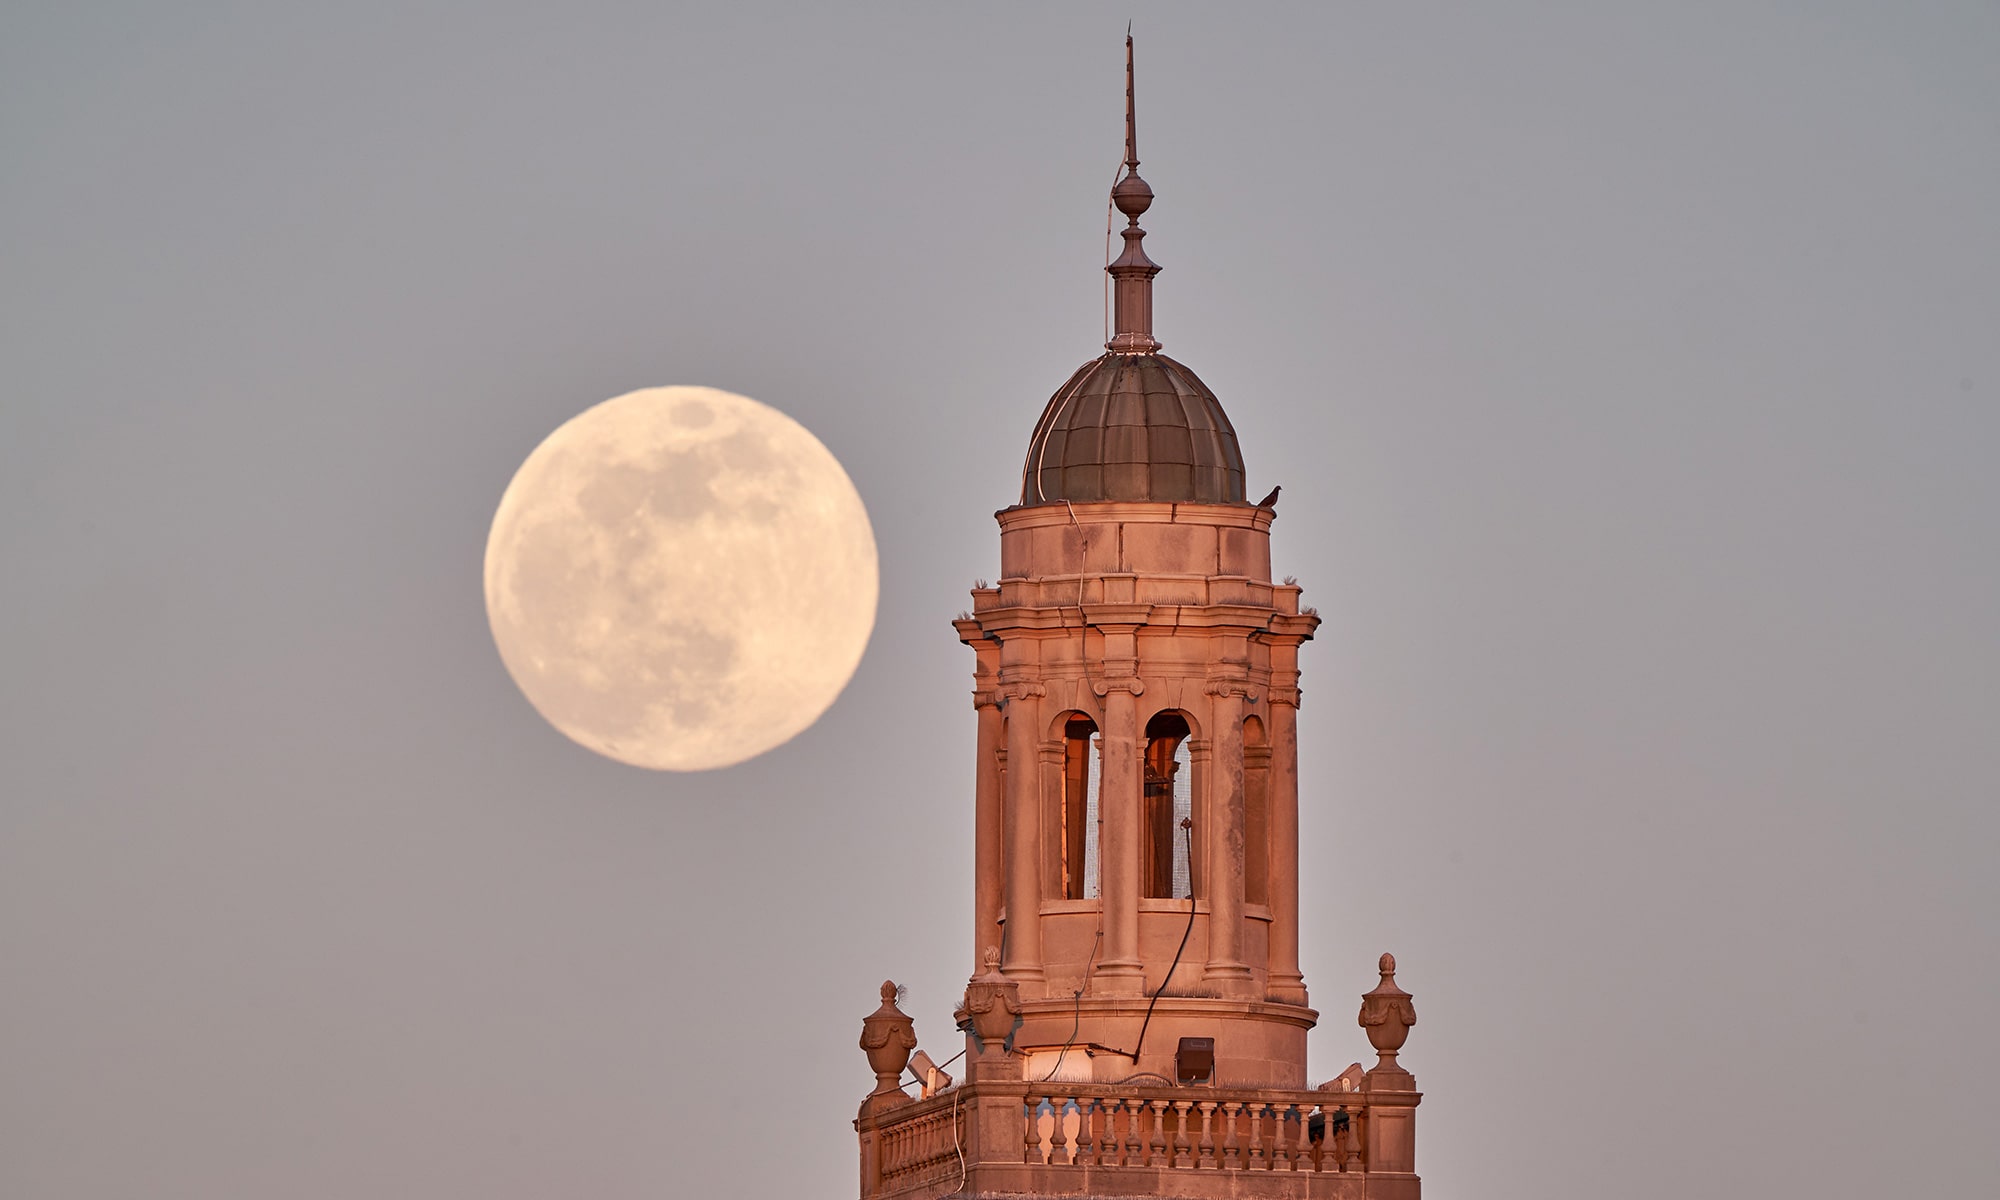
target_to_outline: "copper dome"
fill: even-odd
[[[1024,470],[1022,505],[1063,501],[1155,501],[1218,504],[1245,502],[1245,473],[1235,433],[1217,398],[1190,369],[1165,355],[1109,353],[1081,367],[1051,398],[1035,429]]]

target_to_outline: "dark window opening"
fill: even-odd
[[[1143,894],[1150,898],[1184,899],[1192,896],[1189,836],[1180,826],[1192,813],[1192,778],[1188,743],[1191,731],[1184,717],[1170,711],[1154,716],[1147,724],[1141,821]]]
[[[1061,859],[1064,897],[1070,899],[1090,899],[1099,896],[1099,794],[1101,738],[1094,723],[1088,717],[1072,716],[1066,724],[1064,744]]]

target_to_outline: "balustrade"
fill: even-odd
[[[996,1151],[1027,1168],[1061,1174],[1039,1177],[1044,1188],[1074,1172],[1078,1195],[1089,1190],[1093,1171],[1203,1172],[1219,1176],[1250,1171],[1341,1175],[1367,1173],[1365,1132],[1372,1097],[1367,1093],[1013,1081],[972,1082],[863,1120],[879,1166],[863,1196],[920,1200],[948,1195],[959,1182],[961,1168],[975,1177]],[[974,1112],[992,1113],[1001,1123],[987,1126],[985,1149],[977,1148],[971,1128]],[[1016,1149],[1003,1152],[991,1139],[1004,1135]]]
[[[957,1182],[965,1136],[962,1107],[952,1103],[938,1103],[939,1097],[926,1104],[923,1111],[898,1112],[879,1129],[881,1193],[907,1192],[931,1184]]]
[[[1023,1163],[1039,1166],[1134,1167],[1181,1170],[1336,1172],[1362,1171],[1356,1109],[1366,1101],[1364,1095],[1260,1090],[1217,1097],[1212,1091],[1072,1083],[1042,1084],[1028,1088],[1023,1099]]]

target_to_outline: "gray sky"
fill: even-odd
[[[1123,7],[809,7],[700,13],[661,4],[189,3],[9,4],[0,32],[0,1191],[13,1200],[851,1196],[854,1108],[872,1081],[854,1039],[884,975],[907,983],[920,1035],[936,1050],[970,961],[971,662],[947,622],[997,564],[996,527],[1041,404],[1100,343],[1103,202],[1119,152]],[[1426,1091],[1418,1163],[1437,1198],[1976,1195],[1997,1175],[2000,819],[2000,12],[1987,3],[1141,7],[1140,127],[1162,340],[1222,397],[1243,441],[1253,495],[1284,484],[1274,555],[1328,620],[1304,656],[1304,969],[1320,1009],[1313,1078],[1364,1056],[1352,1013],[1379,951],[1395,950],[1422,1017],[1404,1057]],[[674,382],[751,394],[802,420],[845,462],[876,522],[884,595],[868,658],[827,718],[778,752],[722,774],[653,775],[594,758],[539,721],[500,666],[482,612],[480,561],[494,504],[521,458],[564,418],[612,394]]]

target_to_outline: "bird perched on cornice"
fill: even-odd
[[[1281,490],[1281,485],[1273,487],[1269,494],[1259,501],[1256,507],[1274,509]]]

